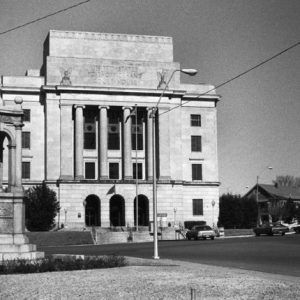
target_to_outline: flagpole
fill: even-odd
[[[135,150],[136,160],[136,231],[138,231],[138,160],[137,149],[138,145],[137,136],[137,116],[138,118],[137,111],[137,104],[135,104],[135,144],[136,152]]]

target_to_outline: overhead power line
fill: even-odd
[[[84,4],[91,1],[92,0],[85,0],[87,1],[83,1],[71,6],[65,8],[52,13],[39,18],[33,20],[23,24],[4,31],[2,32],[0,32],[0,35],[6,34],[7,33],[18,29],[24,27],[42,20],[55,15],[69,10]]]
[[[274,59],[279,56],[288,51],[296,47],[300,44],[300,42],[298,42],[288,47],[276,54],[268,58],[252,67],[228,80],[220,84],[219,84],[213,88],[198,96],[197,98],[199,98],[202,96],[206,95],[211,92],[229,83],[259,67]],[[178,105],[171,108],[170,109],[159,114],[160,115],[167,113],[175,109],[183,106],[189,102],[192,101],[196,100],[194,99],[192,100],[188,100]]]

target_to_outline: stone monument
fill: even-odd
[[[22,120],[23,112],[21,106],[23,100],[19,97],[15,97],[15,106],[5,106],[0,96],[0,261],[16,259],[34,259],[44,257],[44,252],[36,252],[36,245],[29,244],[27,236],[24,234],[25,228],[25,209],[23,201],[24,195],[22,184],[22,127],[23,125]],[[8,172],[7,176],[8,180],[7,186],[3,186],[3,148],[6,140],[8,144]]]

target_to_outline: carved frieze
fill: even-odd
[[[92,81],[97,81],[101,85],[125,86],[129,85],[130,86],[134,86],[138,85],[138,81],[142,79],[142,77],[145,72],[142,67],[136,65],[130,66],[118,65],[120,66],[110,65],[91,65],[87,70],[88,75]]]

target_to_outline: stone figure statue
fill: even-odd
[[[68,70],[61,68],[60,67],[61,76],[62,74],[62,79],[60,83],[60,85],[66,86],[71,85],[72,85],[72,83],[70,79],[71,74],[72,70],[71,68],[67,69]]]

